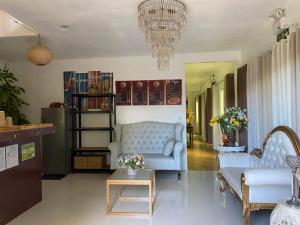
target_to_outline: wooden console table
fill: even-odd
[[[51,134],[55,132],[55,128],[50,124],[36,125],[16,126],[4,128],[0,128],[0,150],[1,156],[0,161],[1,165],[0,178],[0,225],[4,225],[15,218],[22,213],[42,200],[41,169],[41,154],[40,137],[43,135]]]

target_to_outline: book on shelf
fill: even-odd
[[[70,109],[72,106],[72,94],[104,94],[113,93],[113,73],[102,73],[99,71],[80,72],[70,71],[66,71],[64,74],[64,83],[65,103]],[[99,98],[95,97],[88,97],[86,98],[81,98],[81,111],[110,111],[109,97],[103,97]],[[78,98],[73,97],[74,106],[75,110],[79,108],[78,102]]]
[[[72,108],[72,95],[74,91],[74,85],[75,75],[75,71],[66,71],[63,73],[64,83],[64,102],[67,108]]]

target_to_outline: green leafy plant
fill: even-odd
[[[6,116],[9,116],[13,118],[13,123],[17,125],[30,123],[29,122],[21,111],[22,106],[27,105],[29,104],[27,103],[20,98],[20,95],[24,94],[25,90],[24,89],[20,87],[15,85],[15,82],[17,82],[17,78],[15,76],[9,69],[6,64],[5,66],[0,67],[0,109],[1,111],[5,111]]]

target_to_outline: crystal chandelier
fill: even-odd
[[[169,67],[169,61],[174,55],[174,51],[176,42],[180,39],[181,33],[186,23],[186,17],[187,11],[186,6],[183,1],[175,0],[145,0],[139,5],[138,10],[139,28],[145,33],[145,37],[152,50],[153,57],[157,59],[158,63],[158,68],[161,70],[167,70]]]

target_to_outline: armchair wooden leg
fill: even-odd
[[[225,190],[225,182],[223,177],[221,173],[219,172],[218,171],[217,176],[220,186],[220,192],[222,192],[222,194]]]
[[[241,179],[242,197],[243,216],[244,225],[250,225],[250,215],[251,209],[249,201],[249,186],[245,184],[245,179],[244,174],[242,174]]]
[[[243,203],[243,217],[244,225],[250,225],[250,209],[249,205]]]

